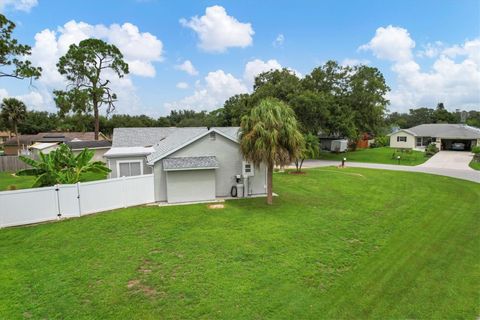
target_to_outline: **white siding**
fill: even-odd
[[[390,136],[390,147],[395,148],[399,148],[414,149],[415,147],[415,142],[416,144],[415,138],[416,137],[411,134],[403,131],[398,131]],[[406,137],[407,141],[406,142],[398,141],[397,142],[397,137]]]

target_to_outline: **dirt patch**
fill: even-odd
[[[130,289],[135,287],[139,285],[140,281],[140,280],[135,279],[133,280],[128,281],[127,285],[127,289],[128,288]]]
[[[207,206],[209,207],[207,208],[212,209],[222,209],[226,206],[223,204],[212,204]]]

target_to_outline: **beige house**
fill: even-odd
[[[424,124],[407,129],[401,129],[389,135],[390,137],[390,147],[394,148],[411,149],[424,150],[429,144],[433,143],[441,150],[470,150],[475,146],[480,145],[480,129],[462,124]]]

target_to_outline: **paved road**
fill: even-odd
[[[476,171],[470,168],[464,170],[460,169],[443,168],[424,166],[409,166],[399,165],[377,164],[371,163],[351,162],[347,162],[346,167],[355,167],[377,169],[401,171],[416,172],[420,172],[451,177],[480,183],[480,171]],[[305,160],[304,164],[304,168],[335,166],[341,165],[339,161],[313,160]]]

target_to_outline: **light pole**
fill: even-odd
[[[342,160],[342,165],[341,163],[342,169],[345,165],[345,163],[347,159],[344,157]]]
[[[397,156],[398,164],[399,165],[400,165],[400,161],[401,157],[399,156]]]

